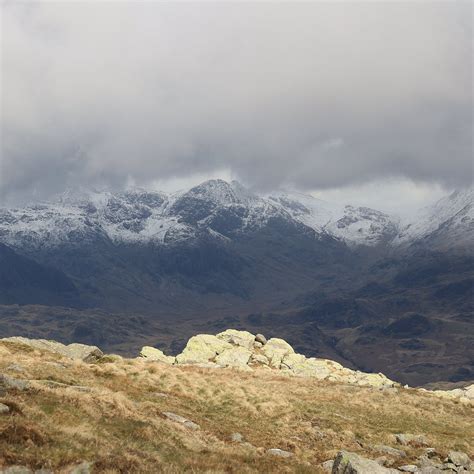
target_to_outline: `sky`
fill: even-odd
[[[238,180],[255,190],[264,192],[289,187],[331,200],[353,202],[393,212],[426,204],[450,190],[473,184],[472,47],[472,2],[397,1],[214,3],[112,1],[90,2],[21,2],[5,0],[1,5],[0,172],[0,204],[43,199],[68,189],[86,185],[120,189],[130,184],[182,188],[213,176]]]

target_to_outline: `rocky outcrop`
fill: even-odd
[[[256,336],[247,331],[241,331],[233,329],[229,329],[225,331],[220,333],[216,337],[220,339],[233,345],[240,346],[250,350],[254,347],[254,343],[256,340]]]
[[[250,358],[252,354],[251,351],[243,347],[238,346],[230,349],[226,349],[216,357],[215,361],[219,366],[226,367],[237,367],[249,369],[248,364]]]
[[[74,343],[67,345],[54,341],[42,339],[31,339],[23,337],[9,337],[7,338],[0,339],[2,341],[21,344],[28,346],[34,349],[43,350],[56,353],[69,358],[86,362],[93,362],[99,359],[103,356],[103,352],[98,347],[86,345],[84,344]]]
[[[262,351],[264,355],[268,358],[272,367],[279,368],[284,358],[290,354],[294,353],[293,349],[287,342],[282,339],[276,338],[272,338],[263,346]]]
[[[190,338],[183,352],[176,357],[176,363],[181,364],[196,364],[214,362],[216,356],[223,352],[224,350],[233,348],[233,345],[221,339],[214,335],[200,334]]]
[[[144,346],[141,350],[139,356],[148,360],[162,362],[168,364],[174,364],[177,358],[165,355],[162,351],[156,348],[148,346]]]
[[[289,343],[279,338],[272,338],[268,340],[261,334],[254,335],[247,331],[229,329],[216,335],[201,334],[191,337],[182,353],[173,358],[164,354],[159,350],[148,346],[142,348],[140,356],[149,360],[155,360],[166,363],[189,364],[204,367],[232,367],[247,370],[260,367],[269,367],[291,376],[306,377],[379,388],[390,387],[398,385],[383,375],[366,373],[349,369],[334,361],[325,359],[309,358],[301,354],[297,354]]]
[[[474,383],[468,386],[463,388],[458,388],[451,390],[441,390],[429,391],[434,395],[439,398],[452,399],[459,399],[461,402],[468,403],[474,402]],[[422,391],[428,391],[423,389],[419,389]]]

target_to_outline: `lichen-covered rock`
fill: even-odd
[[[250,350],[253,346],[255,339],[255,335],[254,335],[247,331],[242,331],[233,329],[229,329],[225,331],[220,333],[216,337],[224,341],[236,346],[240,346]]]
[[[227,349],[231,349],[233,346],[229,343],[213,335],[201,334],[190,338],[183,352],[176,357],[176,362],[179,364],[194,364],[214,362],[215,357]]]
[[[357,372],[357,378],[356,383],[360,386],[366,386],[378,388],[385,387],[390,387],[395,385],[395,382],[387,378],[384,374],[380,373],[369,373]]]
[[[282,339],[276,338],[272,338],[263,346],[262,351],[269,360],[271,366],[276,368],[280,368],[281,363],[285,356],[295,353],[293,349],[287,342]]]
[[[304,377],[312,377],[322,379],[330,378],[332,376],[337,377],[337,371],[343,368],[336,362],[323,359],[307,358],[304,355],[292,353],[294,354],[289,354],[283,358],[281,365],[282,369],[289,372],[294,375]]]
[[[249,363],[253,365],[259,365],[268,366],[269,364],[269,360],[265,355],[256,353],[253,353],[251,356],[250,361]]]
[[[139,355],[143,358],[153,361],[157,361],[168,364],[175,364],[175,357],[165,355],[162,351],[156,348],[149,346],[144,346],[141,350]]]
[[[471,400],[474,400],[474,384],[471,385],[464,388],[464,396],[467,398]]]
[[[216,357],[215,362],[219,365],[223,367],[233,367],[248,368],[248,363],[252,353],[251,351],[243,347],[238,346],[225,350]]]
[[[67,345],[54,341],[42,339],[31,339],[23,337],[9,337],[1,339],[3,341],[16,343],[25,345],[35,349],[48,351],[60,354],[71,359],[82,360],[85,362],[93,362],[99,359],[103,356],[103,352],[98,347],[75,343]]]
[[[395,473],[398,471],[382,466],[375,461],[363,457],[357,454],[345,451],[340,451],[334,461],[332,472],[334,474],[384,474]]]

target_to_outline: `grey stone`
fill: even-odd
[[[17,390],[21,391],[26,390],[29,386],[30,385],[29,381],[14,378],[4,374],[0,374],[0,388]]]
[[[162,412],[163,415],[170,420],[177,423],[181,424],[186,427],[193,430],[199,430],[200,426],[197,424],[187,419],[186,418],[171,412]]]
[[[394,448],[389,446],[383,445],[375,445],[372,447],[375,451],[397,457],[405,457],[406,455],[405,451]]]
[[[231,434],[230,439],[234,442],[242,443],[244,439],[241,433],[236,432],[236,433]]]
[[[402,445],[426,446],[429,444],[427,439],[425,435],[419,434],[409,434],[405,433],[405,434],[400,433],[395,435],[396,442]]]
[[[414,473],[418,472],[418,467],[415,465],[403,465],[405,466],[400,466],[398,469],[403,472],[407,472]]]
[[[267,342],[267,340],[265,336],[259,333],[255,337],[255,342],[262,344],[262,346],[266,344]]]
[[[10,407],[2,403],[0,403],[0,415],[3,414],[8,414],[10,411]]]
[[[340,451],[335,459],[332,471],[333,474],[383,474],[394,473],[398,471],[389,468],[383,467],[373,460],[367,459],[355,453],[344,451]]]
[[[293,456],[293,453],[277,448],[272,448],[267,450],[267,454],[280,457],[288,458]]]
[[[470,464],[470,459],[468,455],[462,452],[454,451],[450,451],[448,454],[448,461],[452,463],[456,466],[468,467]]]
[[[420,468],[419,473],[422,474],[445,474],[441,469],[435,466],[424,466]]]

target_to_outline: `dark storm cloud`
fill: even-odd
[[[472,33],[470,3],[451,2],[221,3],[194,3],[84,2],[6,3],[2,7],[2,66],[1,112],[2,134],[0,198],[45,196],[69,186],[99,184],[119,186],[130,180],[138,183],[214,173],[222,169],[248,184],[266,189],[289,184],[305,189],[348,187],[380,178],[405,177],[418,182],[435,182],[450,186],[463,186],[472,180]]]

